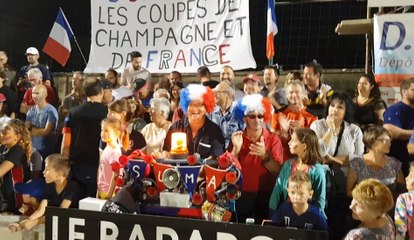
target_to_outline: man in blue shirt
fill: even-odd
[[[272,217],[272,223],[278,226],[289,227],[311,230],[328,230],[328,225],[320,209],[316,208],[307,202],[312,198],[313,192],[311,184],[311,180],[307,172],[297,171],[290,176],[288,182],[288,192],[289,200],[282,204],[274,214]]]
[[[215,96],[215,100],[216,105],[213,112],[210,114],[208,114],[208,117],[221,128],[223,135],[225,139],[225,148],[227,148],[231,140],[232,133],[236,131],[240,131],[244,129],[244,123],[237,120],[234,115],[234,109],[237,104],[234,100],[235,91],[233,87],[228,84],[226,81],[220,83],[216,86],[214,90]]]
[[[58,120],[58,114],[56,109],[50,104],[46,103],[47,90],[45,85],[39,84],[33,88],[32,93],[32,97],[36,105],[29,109],[26,119],[25,125],[29,129],[31,137],[33,147],[37,149],[44,159],[49,155],[57,152],[56,141],[56,132]]]
[[[391,133],[393,140],[390,151],[390,155],[395,157],[402,162],[402,170],[405,176],[407,176],[409,168],[409,163],[414,160],[412,156],[410,156],[407,150],[407,146],[408,140],[413,133],[414,121],[414,78],[410,78],[402,81],[400,85],[400,88],[402,99],[401,101],[390,106],[384,113],[384,128],[388,129]]]

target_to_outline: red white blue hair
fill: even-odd
[[[207,112],[209,113],[213,112],[215,105],[215,97],[214,93],[210,87],[207,87],[200,84],[190,84],[185,88],[181,90],[180,97],[180,104],[179,102],[180,107],[185,114],[187,114],[187,111],[188,107],[192,101],[199,100],[202,102],[205,107]]]
[[[252,94],[250,95],[246,95],[241,99],[237,100],[237,105],[235,109],[235,115],[238,120],[242,122],[243,122],[243,117],[249,114],[250,113],[263,114],[265,123],[269,123],[270,122],[273,111],[273,107],[268,99],[259,94]]]

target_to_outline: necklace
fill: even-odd
[[[373,98],[369,98],[368,96],[368,98],[360,96],[358,96],[357,99],[357,104],[360,105],[365,105],[371,101],[372,99]]]

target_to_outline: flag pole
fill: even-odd
[[[273,64],[273,57],[269,59],[268,62],[269,64],[267,65],[272,66]]]
[[[87,62],[85,57],[82,51],[75,35],[73,35],[73,38],[75,42],[82,57],[85,64],[86,66],[87,64]]]
[[[68,27],[69,27],[71,32],[73,36],[73,38],[77,46],[80,53],[85,64],[86,66],[87,64],[87,62],[82,50],[80,47],[80,46],[74,33],[69,24],[68,22]],[[67,20],[62,8],[60,6],[59,8],[62,13],[64,18],[67,23]]]

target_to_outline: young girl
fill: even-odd
[[[323,160],[319,152],[318,139],[314,131],[308,128],[298,128],[293,131],[289,145],[290,153],[295,156],[295,157],[285,162],[282,167],[273,190],[269,203],[269,208],[272,214],[277,209],[279,205],[288,199],[288,180],[290,176],[297,171],[306,172],[310,176],[314,193],[311,201],[312,205],[319,209],[324,214],[326,191],[326,182],[325,173],[321,164],[320,164]]]
[[[406,178],[406,185],[408,192],[400,194],[396,201],[394,220],[395,220],[396,232],[396,239],[410,239],[414,239],[414,225],[413,218],[414,196],[414,164],[410,164],[409,174]]]
[[[103,199],[109,199],[113,196],[115,188],[115,179],[118,175],[112,171],[111,163],[112,164],[119,161],[119,157],[122,155],[121,148],[119,143],[122,132],[121,124],[120,120],[113,118],[107,118],[102,121],[101,126],[101,138],[102,142],[106,143],[106,147],[102,150],[100,160],[100,166],[98,170],[98,198]]]
[[[142,149],[146,146],[146,142],[144,136],[135,128],[137,124],[136,119],[135,111],[137,106],[134,100],[121,99],[109,104],[108,109],[108,117],[115,118],[121,121],[123,131],[120,138],[122,143],[122,153],[125,155],[130,155],[134,150],[138,149]],[[142,124],[138,124],[143,126],[138,129],[140,130],[147,124],[146,123]]]
[[[0,212],[12,212],[17,213],[18,209],[22,206],[22,196],[14,191],[14,185],[29,180],[30,172],[28,165],[28,160],[31,154],[31,142],[29,133],[22,121],[13,119],[1,130],[0,139],[1,144],[0,149],[1,156],[0,161],[0,169],[1,191],[0,195],[2,195],[3,199],[0,198]]]

